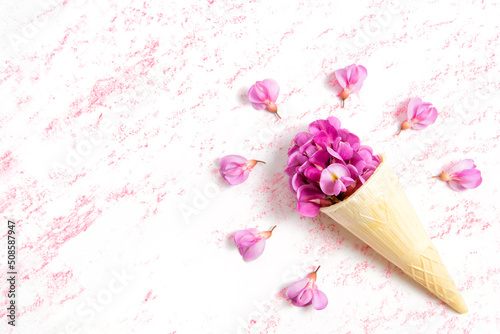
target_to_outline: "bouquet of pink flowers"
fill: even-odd
[[[293,145],[288,151],[288,157],[286,173],[290,176],[290,188],[297,197],[297,211],[304,216],[313,217],[317,215],[321,207],[329,206],[346,198],[368,180],[380,163],[380,159],[377,155],[373,155],[373,150],[368,146],[361,145],[359,137],[345,129],[341,129],[341,122],[335,117],[330,117],[325,120],[318,120],[309,124],[309,132],[298,133],[293,140]]]

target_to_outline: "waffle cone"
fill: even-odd
[[[458,312],[463,314],[469,312],[464,300],[442,261],[440,256],[414,210],[390,165],[385,161],[385,157],[381,155],[381,163],[369,180],[352,195],[340,203],[327,207],[322,208],[321,211],[333,219],[402,270],[408,275]]]

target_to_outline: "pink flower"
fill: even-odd
[[[265,246],[266,240],[270,238],[272,234],[272,232],[276,226],[275,226],[269,231],[263,232],[259,232],[257,229],[253,228],[237,231],[234,236],[235,243],[238,248],[240,253],[245,261],[251,261],[256,259],[263,253]]]
[[[300,186],[297,190],[297,209],[298,213],[304,216],[309,217],[315,217],[319,212],[321,207],[328,206],[333,204],[332,200],[326,198],[325,194],[321,191],[319,187],[315,185],[306,183]],[[295,177],[300,176],[300,174],[295,174]]]
[[[310,273],[307,277],[303,279],[296,282],[287,288],[286,297],[290,299],[295,306],[303,307],[312,304],[316,310],[320,310],[324,309],[328,305],[328,301],[327,297],[323,292],[319,290],[316,284],[317,272],[320,267],[318,267],[315,272]]]
[[[363,83],[367,76],[367,71],[364,66],[352,64],[353,65],[348,66],[345,68],[335,71],[335,75],[339,83],[343,88],[343,89],[340,95],[342,99],[342,109],[344,106],[344,101],[348,98],[351,93],[357,93],[362,87]]]
[[[266,109],[271,112],[276,114],[281,119],[277,112],[278,109],[276,103],[279,93],[279,86],[277,82],[272,79],[266,79],[262,81],[258,81],[253,85],[251,86],[248,92],[248,97],[254,108],[259,109]]]
[[[414,97],[410,102],[408,106],[407,113],[407,120],[403,122],[401,126],[401,130],[396,134],[399,135],[401,131],[406,130],[410,128],[417,130],[423,129],[432,124],[436,121],[438,114],[437,110],[433,107],[431,103],[424,102],[418,97]]]
[[[449,184],[451,188],[457,191],[462,191],[468,189],[473,189],[479,186],[482,182],[481,172],[477,170],[473,160],[471,159],[466,159],[456,164],[447,171],[443,171],[439,176],[434,176],[433,179],[438,177]]]
[[[326,168],[322,170],[321,174],[320,183],[321,190],[327,195],[333,195],[338,196],[340,192],[344,192],[348,189],[345,187],[349,186],[356,181],[350,177],[351,173],[349,169],[344,165],[339,163],[335,163],[330,165]]]
[[[237,185],[243,183],[248,177],[253,167],[259,162],[265,164],[265,162],[257,160],[248,160],[242,156],[236,155],[230,155],[223,157],[220,161],[220,173],[227,182],[232,185]]]

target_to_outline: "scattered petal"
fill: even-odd
[[[398,133],[398,136],[401,131],[406,130],[411,128],[415,130],[421,130],[432,124],[434,124],[437,118],[438,114],[437,109],[433,107],[431,103],[423,102],[419,97],[415,97],[408,103],[407,114],[407,119],[401,125],[401,129]]]
[[[229,155],[222,158],[219,163],[221,168],[219,170],[221,175],[229,184],[233,185],[237,185],[242,183],[248,179],[250,172],[258,162],[264,163],[262,161],[254,160],[248,160],[242,156],[236,155]]]
[[[279,93],[280,89],[278,84],[275,80],[271,79],[266,79],[262,81],[258,81],[253,85],[251,86],[248,92],[248,97],[254,108],[259,109],[265,109],[273,113],[280,117],[277,113],[278,109],[276,103]]]

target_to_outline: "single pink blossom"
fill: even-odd
[[[257,229],[253,228],[237,231],[234,236],[235,243],[238,248],[240,253],[245,261],[251,261],[257,259],[263,252],[265,248],[265,244],[267,239],[271,238],[272,232],[276,226],[274,226],[270,231],[260,232]]]
[[[291,300],[293,305],[301,307],[307,306],[311,304],[317,310],[321,310],[325,308],[328,304],[328,299],[326,295],[321,291],[320,291],[315,283],[317,278],[317,272],[321,266],[317,266],[319,267],[315,271],[311,273],[305,278],[296,282],[287,288],[286,294],[287,298]]]
[[[433,107],[431,103],[424,102],[418,97],[414,97],[410,102],[408,106],[407,113],[407,120],[402,123],[400,131],[396,134],[398,135],[404,130],[411,128],[417,130],[423,129],[432,124],[436,121],[438,114],[437,110]]]
[[[443,171],[439,176],[435,176],[432,178],[439,178],[444,181],[448,183],[453,190],[458,191],[462,191],[468,189],[473,189],[479,186],[482,182],[481,172],[477,170],[473,160],[471,159],[466,159],[456,164],[446,171]]]
[[[359,92],[367,75],[367,71],[365,67],[360,65],[353,64],[342,69],[335,71],[335,75],[339,83],[343,89],[340,95],[342,99],[342,109],[344,106],[344,102],[349,96],[351,94]]]
[[[220,161],[220,173],[227,182],[232,185],[237,185],[242,183],[246,181],[251,171],[256,164],[260,162],[265,164],[265,162],[258,160],[248,160],[242,156],[236,155],[229,155],[224,157]]]
[[[248,92],[248,97],[254,108],[259,109],[267,110],[271,112],[276,114],[279,118],[281,118],[277,112],[278,108],[276,104],[280,89],[278,84],[275,80],[271,79],[266,79],[262,81],[258,81],[253,85],[251,86]]]
[[[352,185],[356,181],[351,178],[351,171],[344,165],[340,163],[335,163],[330,165],[326,168],[322,170],[320,180],[320,186],[322,191],[327,195],[333,195],[338,196],[341,192],[345,192],[348,186]]]

